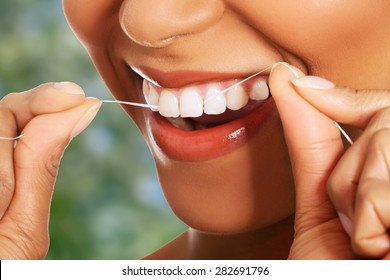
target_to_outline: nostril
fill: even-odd
[[[135,42],[141,45],[149,47],[162,47],[168,45],[177,39],[181,37],[198,33],[205,31],[219,21],[224,12],[224,5],[222,0],[158,0],[127,0],[123,2],[120,14],[120,23],[123,30],[128,37]]]

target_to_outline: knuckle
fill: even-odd
[[[351,245],[354,252],[358,255],[373,258],[382,258],[388,251],[388,250],[387,246],[383,246],[384,242],[383,241],[386,243],[387,236],[381,235],[382,236],[361,235],[359,236],[355,235],[351,240]]]
[[[389,120],[389,112],[390,100],[387,93],[385,93],[381,90],[358,90],[349,90],[349,94],[352,102],[353,109],[363,113],[356,117],[358,122],[364,127],[365,127],[371,123],[373,119],[376,119],[378,114],[385,117]]]
[[[34,104],[34,102],[40,102],[41,100],[40,96],[45,96],[52,93],[52,92],[54,88],[54,84],[50,82],[51,83],[45,83],[38,86],[37,87],[30,90],[30,95],[28,95],[29,101],[32,104]]]
[[[390,147],[389,143],[390,139],[390,126],[389,128],[385,127],[387,128],[382,128],[374,132],[369,142],[369,147],[371,150],[378,151],[388,151]]]
[[[330,176],[326,184],[327,192],[329,196],[333,201],[336,200],[336,201],[345,200],[345,198],[354,196],[357,184],[357,182],[353,181],[353,178],[348,176],[340,176],[336,174],[333,172]]]
[[[63,145],[59,145],[53,149],[53,151],[47,158],[44,162],[44,168],[46,172],[46,174],[48,174],[50,178],[54,178],[57,177],[61,159],[62,159],[64,151],[64,149]]]
[[[1,104],[0,105],[0,124],[1,122],[0,130],[1,136],[7,136],[10,132],[10,130],[12,134],[16,132],[17,129],[15,116],[13,114],[10,109],[5,106]],[[11,136],[15,136],[13,135],[8,135]]]
[[[51,186],[55,180],[57,176],[60,163],[65,149],[67,144],[63,143],[59,143],[46,149],[37,151],[36,146],[30,144],[25,141],[21,141],[18,145],[23,146],[24,153],[29,155],[27,159],[21,156],[16,159],[15,163],[15,167],[22,170],[34,170],[35,178],[35,185],[39,186],[40,185],[45,186],[49,185]]]
[[[370,254],[370,243],[367,239],[363,238],[359,238],[353,237],[351,240],[351,244],[353,251],[359,255],[365,256]]]
[[[366,112],[367,110],[367,104],[373,103],[372,102],[369,97],[370,95],[364,90],[355,90],[357,89],[352,90],[348,88],[345,88],[345,92],[350,95],[351,100],[353,100],[352,105],[354,110],[356,110],[359,112]],[[356,122],[362,124],[360,125],[366,126],[369,121],[369,118],[367,121],[364,117],[364,114],[358,114],[356,117]]]
[[[364,206],[368,202],[374,200],[372,199],[376,197],[375,189],[376,190],[375,186],[377,185],[377,179],[373,178],[367,178],[365,179],[360,181],[359,191],[358,192],[356,196],[356,202]]]
[[[390,107],[386,107],[386,108],[380,110],[374,114],[370,121],[368,125],[369,129],[374,131],[378,130],[382,128],[390,128]]]

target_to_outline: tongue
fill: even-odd
[[[204,114],[201,116],[196,118],[192,118],[192,119],[195,123],[206,127],[210,127],[219,125],[232,121],[250,113],[251,112],[265,102],[263,101],[258,101],[250,100],[248,104],[244,107],[239,110],[235,111],[228,109],[222,114],[216,115],[210,115]]]

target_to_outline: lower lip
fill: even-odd
[[[183,161],[201,161],[210,160],[225,155],[242,146],[256,133],[271,114],[274,104],[273,98],[270,98],[261,105],[261,106],[245,116],[225,124],[203,130],[187,131],[181,130],[175,127],[164,118],[157,113],[153,113],[153,117],[150,118],[150,126],[154,142],[165,155],[172,159]]]

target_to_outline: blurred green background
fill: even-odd
[[[185,230],[186,226],[175,217],[166,203],[158,183],[151,155],[137,129],[119,106],[115,104],[106,104],[88,129],[71,143],[64,156],[53,200],[50,228],[51,236],[51,246],[47,259],[139,259],[155,250]],[[63,15],[60,0],[14,0],[12,1],[0,1],[0,97],[10,92],[19,92],[49,81],[72,81],[81,85],[88,95],[106,99],[112,99],[89,59],[86,52],[70,30]]]

